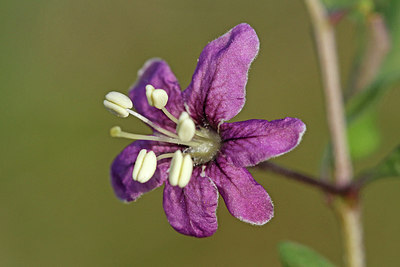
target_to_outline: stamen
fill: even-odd
[[[143,183],[147,182],[154,174],[156,169],[157,163],[156,157],[154,152],[150,151],[147,153],[146,149],[142,149],[139,153],[136,160],[133,170],[132,175],[133,180]]]
[[[168,101],[168,96],[165,90],[161,89],[156,89],[151,85],[149,84],[145,86],[146,91],[146,95],[149,105],[157,108],[160,109],[164,108]]]
[[[168,96],[164,89],[156,89],[150,84],[149,84],[145,87],[146,91],[146,95],[149,105],[157,108],[162,110],[167,117],[171,120],[176,123],[178,123],[178,121],[165,107],[168,101]]]
[[[159,136],[146,135],[134,134],[122,131],[120,127],[119,126],[115,126],[110,129],[110,135],[113,137],[117,137],[130,139],[135,140],[142,140],[155,141],[175,144],[188,146],[195,147],[199,145],[199,143],[193,141],[191,142],[186,142],[176,139],[167,137]]]
[[[157,156],[157,161],[167,158],[172,158],[174,154],[175,153],[167,153]]]
[[[104,106],[113,114],[124,118],[128,116],[129,114],[126,109],[129,109],[133,107],[132,101],[128,97],[123,94],[118,92],[112,91],[113,92],[109,92],[105,97],[107,99],[103,101]]]
[[[177,185],[182,188],[186,186],[189,182],[192,174],[193,168],[193,162],[190,156],[191,155],[185,154],[187,155],[183,156],[181,151],[177,150],[174,154],[174,155],[171,162],[170,168],[169,179],[169,183],[173,186],[177,186]]]
[[[147,99],[150,106],[153,106],[152,94],[155,89],[152,85],[149,84],[145,86],[146,94]]]
[[[190,156],[191,155],[185,155],[183,159],[182,167],[180,176],[178,184],[178,186],[182,188],[186,186],[189,182],[193,171],[193,162]]]
[[[193,136],[194,136],[196,131],[194,122],[192,121],[187,112],[182,112],[179,118],[176,130],[180,140],[184,141],[188,141],[192,140]]]
[[[133,180],[137,181],[137,179],[138,175],[143,163],[145,157],[147,153],[146,149],[141,149],[136,159],[133,170],[132,175]]]
[[[128,112],[132,115],[143,121],[143,122],[147,124],[154,129],[163,134],[171,137],[175,138],[179,137],[177,135],[167,130],[166,130],[155,124],[151,121],[145,117],[138,113],[132,110],[128,109],[127,112]]]
[[[169,119],[177,124],[178,123],[178,119],[176,119],[165,107],[161,109],[164,113]]]

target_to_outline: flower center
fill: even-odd
[[[214,159],[218,152],[220,148],[221,144],[221,139],[219,135],[212,129],[200,128],[199,132],[200,132],[201,136],[197,137],[196,139],[201,140],[199,145],[195,146],[190,146],[184,150],[184,152],[190,154],[192,157],[195,165],[199,165],[204,164]]]
[[[134,164],[132,176],[133,180],[143,183],[147,182],[154,174],[156,169],[157,161],[166,158],[172,158],[169,173],[169,181],[171,185],[178,186],[182,188],[189,183],[193,168],[195,166],[204,164],[214,159],[220,149],[221,143],[220,136],[212,129],[196,126],[188,113],[184,112],[180,114],[179,119],[175,118],[165,107],[168,101],[168,95],[163,89],[156,89],[151,85],[146,85],[146,93],[148,104],[159,109],[172,121],[177,125],[175,133],[161,127],[145,117],[131,109],[133,105],[130,99],[126,96],[117,92],[111,92],[107,94],[103,103],[106,108],[114,114],[120,117],[127,117],[131,115],[141,120],[158,132],[157,135],[142,135],[125,132],[118,126],[111,128],[110,133],[112,137],[119,137],[137,140],[144,140],[175,144],[181,146],[173,153],[160,154],[156,158],[153,151],[147,152],[144,148],[140,151]]]

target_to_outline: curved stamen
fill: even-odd
[[[172,121],[177,124],[178,123],[178,119],[176,118],[165,108],[165,107],[161,109],[168,118]]]
[[[179,137],[175,134],[167,130],[162,128],[159,126],[155,124],[151,121],[145,117],[138,113],[132,110],[128,109],[126,110],[132,115],[141,120],[148,125],[159,132],[170,137],[174,138],[178,138]]]

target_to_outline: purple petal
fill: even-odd
[[[268,194],[262,186],[256,182],[248,171],[244,168],[235,166],[230,164],[223,157],[219,157],[214,164],[211,164],[206,171],[208,176],[210,176],[217,186],[219,192],[223,198],[230,213],[241,221],[257,225],[262,225],[268,222],[273,216],[273,204]]]
[[[158,59],[152,59],[147,61],[138,73],[138,80],[130,91],[129,95],[133,102],[135,108],[138,112],[157,124],[171,131],[175,130],[176,124],[166,117],[162,111],[149,105],[147,100],[145,87],[148,83],[152,85],[157,89],[164,89],[167,93],[169,98],[166,107],[167,110],[176,117],[179,117],[180,113],[184,110],[180,87],[178,81],[168,65],[165,61]]]
[[[148,182],[144,183],[137,182],[132,179],[132,174],[134,163],[140,150],[143,149],[152,150],[157,155],[175,151],[177,148],[173,146],[160,145],[154,142],[144,141],[136,141],[124,149],[117,157],[112,164],[111,169],[111,183],[115,193],[119,199],[127,202],[136,200],[143,194],[160,186],[168,177],[167,171],[169,167],[169,160],[163,160],[159,161],[155,174]]]
[[[184,92],[184,97],[185,101],[188,105],[190,114],[198,123],[203,124],[209,123],[216,128],[220,122],[233,118],[242,108],[245,102],[245,86],[247,82],[247,74],[251,63],[257,54],[259,49],[259,40],[254,30],[247,24],[240,24],[221,37],[211,42],[205,47],[200,56],[197,67],[193,76],[192,81],[188,88]]]
[[[193,172],[191,180],[187,186],[182,189],[177,186],[172,186],[167,182],[164,189],[164,194],[163,205],[168,221],[175,230],[183,234],[198,237],[204,237],[211,236],[217,229],[218,224],[217,223],[216,210],[218,203],[218,193],[214,184],[209,178],[200,176],[201,168],[195,168]]]
[[[306,129],[305,125],[301,120],[294,118],[286,118],[284,119],[271,121],[261,120],[253,120],[231,123],[225,123],[220,126],[220,134],[223,141],[221,152],[227,156],[235,165],[243,167],[249,166],[253,166],[272,157],[276,157],[288,152],[293,149],[299,144]]]

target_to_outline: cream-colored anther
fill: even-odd
[[[182,188],[186,186],[189,182],[193,171],[193,162],[190,155],[189,156],[188,154],[183,157],[183,160],[181,172],[178,184],[178,186]]]
[[[130,98],[127,96],[119,92],[113,91],[112,91],[107,94],[106,93],[105,99],[118,105],[126,109],[131,109],[133,106],[133,104]]]
[[[159,109],[163,109],[166,105],[168,101],[168,96],[165,90],[161,89],[156,89],[150,84],[146,86],[146,95],[148,102],[150,106],[153,106]]]
[[[105,96],[105,100],[103,102],[104,106],[112,113],[118,116],[123,118],[128,117],[129,113],[126,109],[131,109],[133,106],[132,101],[127,96],[123,94],[118,92],[113,91],[109,93]]]
[[[186,119],[190,118],[189,114],[186,112],[182,112],[180,115],[178,122],[180,123]]]
[[[156,169],[157,163],[156,154],[152,151],[147,152],[146,149],[142,149],[139,153],[135,162],[134,168],[133,169],[132,176],[133,180],[143,183],[147,182],[154,174]]]
[[[146,94],[147,99],[150,106],[153,106],[152,94],[155,89],[152,85],[149,84],[145,86]]]
[[[115,126],[111,128],[110,131],[110,136],[113,137],[119,137],[121,132],[122,132],[121,128],[119,126]]]
[[[193,162],[189,154],[183,156],[181,151],[177,150],[174,154],[173,158],[172,158],[170,167],[169,176],[169,183],[173,186],[178,186],[182,188],[186,186],[189,182],[192,174],[193,168]]]
[[[195,130],[195,125],[191,118],[190,117],[186,112],[182,112],[179,118],[176,130],[178,135],[179,139],[185,142],[191,141],[193,137],[195,134],[196,128]]]

